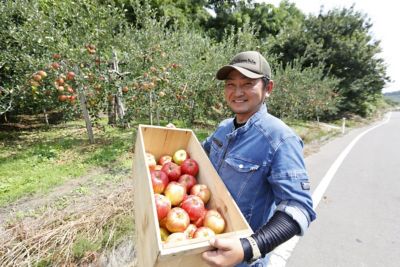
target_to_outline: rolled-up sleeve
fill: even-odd
[[[301,231],[299,235],[303,236],[310,223],[311,223],[311,219],[308,212],[307,211],[303,206],[295,201],[282,201],[277,207],[276,211],[280,211],[284,212],[289,215],[292,219],[296,221],[300,227]]]
[[[310,189],[309,178],[305,167],[302,148],[302,142],[296,135],[283,140],[278,146],[271,163],[271,171],[268,179],[272,187],[274,194],[277,210],[284,212],[293,218],[299,225],[301,229],[300,235],[303,235],[311,222],[316,218],[316,214],[313,208],[312,199],[310,193]]]

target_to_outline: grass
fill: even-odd
[[[63,183],[68,180],[78,178],[85,174],[91,169],[98,167],[107,167],[110,173],[121,173],[126,175],[129,171],[131,166],[133,138],[135,131],[131,129],[123,129],[108,127],[103,130],[96,130],[95,134],[96,140],[95,144],[90,144],[87,140],[84,125],[73,122],[64,125],[43,129],[28,131],[0,132],[0,208],[25,196],[29,196],[36,193],[45,194],[52,188]]]
[[[307,122],[303,121],[289,120],[291,121],[287,121],[287,123],[302,139],[305,144],[309,144],[313,142],[321,142],[339,134],[340,134],[341,131],[337,129],[328,128],[323,126],[317,122]]]
[[[120,240],[124,240],[128,238],[134,238],[134,225],[132,220],[132,216],[124,214],[118,214],[110,220],[107,224],[103,225],[102,230],[94,239],[93,236],[89,236],[88,233],[79,233],[72,244],[72,255],[77,262],[81,261],[89,256],[89,255],[97,253],[102,250],[109,249],[118,244]]]
[[[80,234],[76,239],[74,243],[73,244],[72,250],[74,258],[79,259],[83,258],[89,250],[90,251],[96,251],[100,249],[101,247],[101,242],[97,240],[98,241],[92,241],[82,234]]]

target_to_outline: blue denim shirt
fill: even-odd
[[[221,122],[216,131],[203,142],[203,146],[215,168],[227,187],[254,232],[267,222],[275,210],[283,211],[293,218],[300,226],[302,235],[312,221],[316,218],[310,194],[309,178],[305,167],[303,155],[303,144],[300,138],[285,124],[280,120],[267,112],[267,108],[263,105],[243,126],[235,130],[232,118]]]

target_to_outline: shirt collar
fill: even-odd
[[[268,112],[266,104],[262,104],[258,111],[251,116],[247,121],[245,125],[236,129],[238,133],[239,132],[244,132],[248,130],[251,126],[253,124],[257,121]],[[234,118],[232,121],[232,127],[233,131],[235,131],[235,127],[233,122]]]

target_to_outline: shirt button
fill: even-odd
[[[242,169],[244,167],[243,164],[239,164],[239,168]]]

